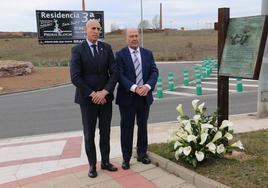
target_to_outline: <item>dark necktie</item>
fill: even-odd
[[[97,58],[98,56],[97,47],[94,43],[93,45],[91,45],[93,49],[93,54],[94,58]]]

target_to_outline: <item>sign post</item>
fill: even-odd
[[[260,16],[255,16],[236,18],[229,18],[229,9],[225,8],[222,8],[218,10],[219,16],[217,25],[218,33],[218,57],[219,61],[218,82],[218,125],[221,125],[222,121],[228,119],[229,109],[229,77],[242,78],[255,79],[259,79],[260,70],[267,36],[268,28],[268,23],[267,16],[262,15]]]
[[[223,120],[228,120],[229,110],[229,77],[225,76],[220,76],[218,73],[218,92],[217,96],[218,114],[218,126],[220,126]],[[217,26],[218,34],[218,71],[220,70],[220,66],[222,62],[222,57],[224,46],[225,40],[227,33],[228,26],[230,15],[229,8],[219,8],[218,11],[218,22]]]

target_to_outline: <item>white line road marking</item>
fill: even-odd
[[[217,82],[202,82],[202,84],[208,84],[213,85],[217,85]],[[247,84],[243,84],[243,86],[250,87],[258,87],[258,85]],[[228,84],[231,86],[236,86],[236,84],[230,83]]]
[[[208,77],[206,78],[201,80],[216,80],[219,78],[215,77]],[[257,82],[257,80],[246,79],[242,79],[242,81],[249,82]],[[229,80],[233,81],[237,81],[236,80],[235,78],[229,78]]]
[[[219,89],[215,88],[208,88],[202,87],[202,90],[211,91],[216,91]],[[190,86],[181,86],[178,88],[189,89],[196,89],[196,87]],[[229,92],[236,92],[236,90],[230,90],[229,88]]]
[[[163,91],[163,93],[168,94],[182,96],[195,96],[195,94],[181,92],[169,91]]]

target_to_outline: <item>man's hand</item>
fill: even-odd
[[[108,93],[109,92],[103,89],[104,90],[100,91],[94,92],[96,93],[92,96],[92,100],[94,104],[102,104],[102,105],[106,103],[107,102],[105,98],[105,97]]]
[[[141,85],[143,86],[138,86],[135,91],[138,95],[143,96],[147,96],[148,92],[149,92],[149,88],[145,85]]]

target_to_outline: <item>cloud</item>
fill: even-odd
[[[151,21],[154,16],[158,14],[159,16],[159,6],[161,1],[163,5],[163,22],[164,27],[179,27],[183,26],[187,28],[192,28],[201,27],[202,23],[204,27],[208,23],[214,23],[217,19],[217,12],[219,7],[230,7],[230,11],[231,17],[237,17],[255,15],[260,14],[261,8],[261,0],[214,0],[208,0],[204,1],[198,0],[142,0],[143,8],[143,18]],[[36,31],[36,23],[35,10],[81,10],[82,5],[82,0],[72,1],[74,0],[44,0],[40,1],[32,0],[7,0],[1,2],[0,15],[0,31]],[[105,30],[109,32],[111,23],[116,23],[120,28],[131,27],[136,27],[140,21],[141,9],[141,0],[108,0],[103,0],[89,1],[85,0],[87,10],[103,10],[105,18]]]

